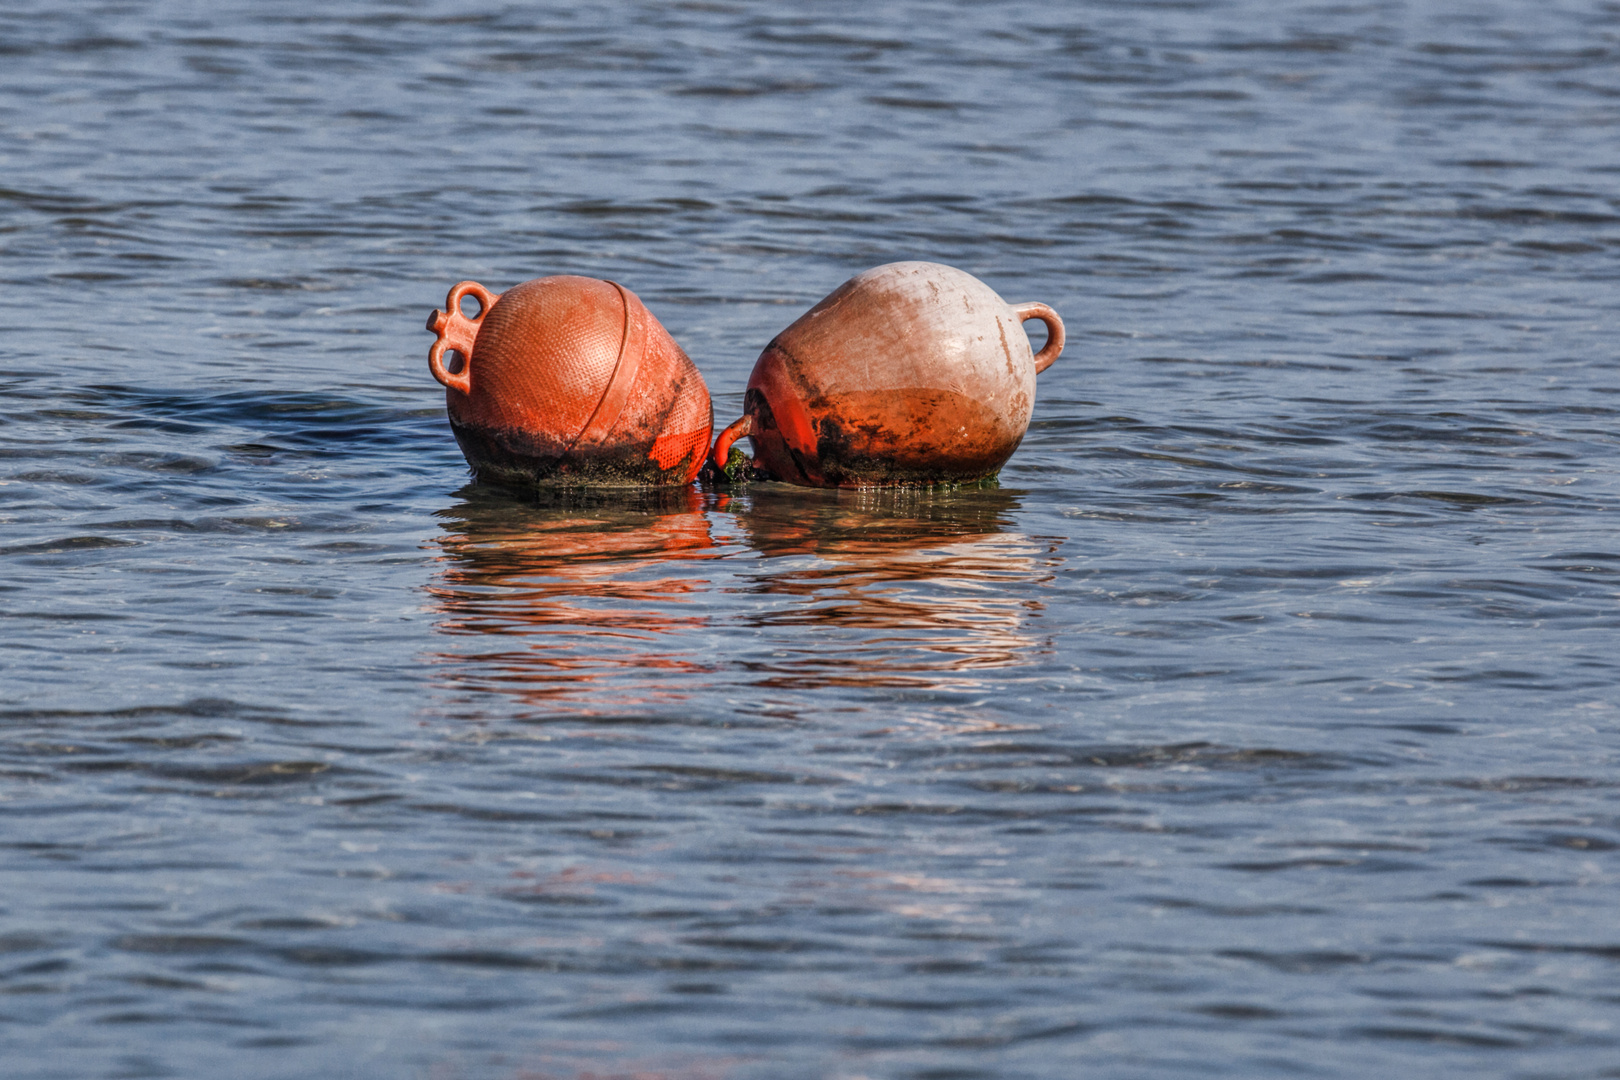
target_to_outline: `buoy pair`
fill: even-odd
[[[635,294],[613,282],[565,275],[528,281],[497,297],[473,281],[457,284],[427,326],[438,335],[428,357],[433,376],[446,387],[451,426],[468,462],[479,477],[510,484],[567,483],[691,484],[708,458],[723,471],[735,440],[747,436],[755,448],[754,468],[769,477],[811,487],[860,487],[972,482],[994,476],[1019,445],[1032,414],[1036,378],[1064,349],[1063,321],[1044,303],[1009,305],[983,282],[955,268],[923,261],[880,265],[849,280],[773,339],[756,362],[745,396],[744,416],[725,428],[709,453],[713,417],[709,392],[695,366]],[[1022,327],[1029,318],[1045,322],[1049,339],[1036,355]],[[480,306],[471,317],[460,306],[468,295]]]

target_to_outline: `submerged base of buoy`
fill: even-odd
[[[620,486],[624,487],[688,485],[707,452],[708,430],[679,435],[592,448],[584,453],[569,449],[559,453],[555,445],[540,445],[540,440],[522,430],[491,431],[459,423],[452,416],[451,427],[460,448],[478,480],[524,490],[542,486]]]

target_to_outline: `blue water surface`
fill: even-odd
[[[1223,1077],[1620,1078],[1620,4],[1605,2],[600,3],[11,1],[0,12],[0,354],[0,1073],[27,1080],[138,1077],[710,1080]],[[1041,379],[1032,429],[993,490],[824,493],[764,483],[727,491],[517,495],[471,484],[426,365],[425,317],[462,278],[499,290],[550,273],[611,277],[635,290],[699,364],[727,423],[763,344],[846,277],[898,258],[946,262],[1064,315],[1069,350]]]

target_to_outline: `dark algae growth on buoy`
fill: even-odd
[[[9,1080],[160,1078],[431,1080],[1107,1080],[1613,1077],[1620,932],[1620,170],[1620,15],[1611,4],[926,3],[868,4],[33,3],[0,3],[0,269],[8,286],[0,467],[0,1075]],[[737,439],[732,483],[687,483],[713,439],[665,459],[681,483],[587,484],[544,453],[585,434],[621,358],[629,292],[701,371],[720,427],[755,411],[745,396],[760,353],[843,282],[893,262],[954,267],[1014,305],[1048,304],[1066,330],[1007,457],[886,487],[811,487],[749,473],[758,443]],[[427,370],[424,319],[459,281],[501,295],[558,276],[597,281],[609,315],[601,385],[559,429],[469,422]],[[824,421],[799,454],[863,473],[846,447],[917,382]],[[982,329],[989,363],[1035,363],[1050,329],[1006,316]],[[453,422],[490,473],[511,452],[516,484],[475,482]]]

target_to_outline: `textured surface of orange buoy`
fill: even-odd
[[[707,387],[695,366],[635,294],[614,282],[576,276],[553,276],[525,282],[497,296],[473,281],[463,282],[450,289],[445,310],[432,313],[427,328],[439,335],[429,353],[430,371],[444,385],[451,426],[465,457],[480,479],[523,486],[546,482],[608,484],[690,484],[704,463],[712,428],[712,407]],[[478,301],[479,312],[470,318],[460,308],[466,295]]]
[[[1064,347],[1063,322],[1051,308],[1039,303],[1008,304],[984,283],[957,268],[925,262],[900,262],[877,267],[850,279],[772,340],[757,361],[747,387],[743,416],[720,434],[711,459],[723,470],[733,442],[747,435],[755,446],[754,467],[776,479],[820,488],[969,482],[994,476],[1019,445],[1032,415],[1036,376],[1056,359]],[[1045,322],[1049,340],[1037,356],[1021,326],[1027,318]]]

